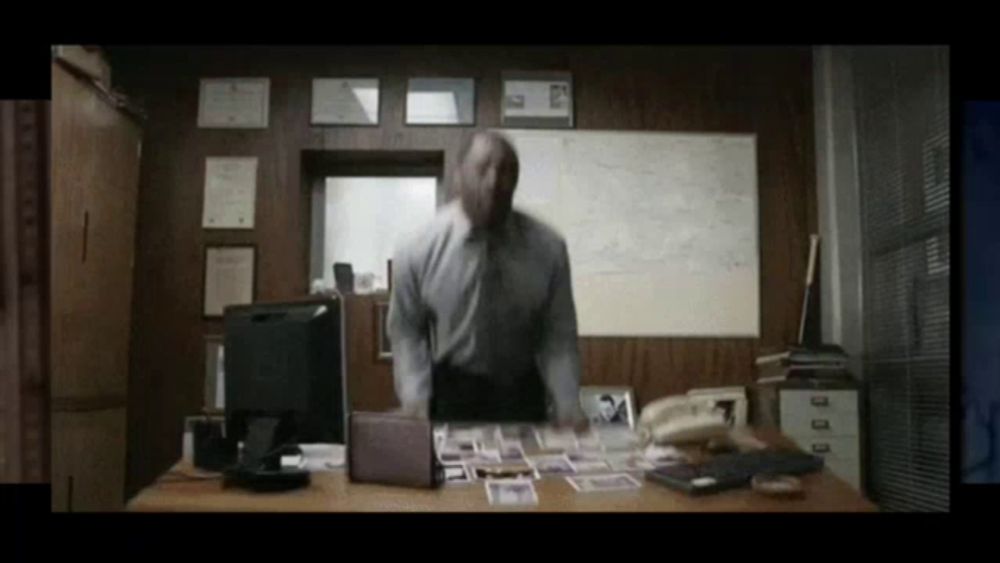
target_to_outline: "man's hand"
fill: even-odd
[[[568,415],[556,418],[555,425],[557,428],[568,429],[572,429],[578,433],[584,433],[590,428],[589,420],[585,417],[580,409],[574,409],[572,413]]]

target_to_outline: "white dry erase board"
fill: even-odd
[[[671,336],[756,337],[760,334],[758,214],[756,136],[747,134],[695,134],[501,129],[516,146],[520,161],[520,175],[514,205],[555,227],[567,240],[580,335],[594,336]]]

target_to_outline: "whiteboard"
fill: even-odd
[[[580,335],[596,336],[667,336],[756,337],[760,335],[758,220],[756,136],[743,134],[692,134],[502,129],[516,147],[520,162],[520,176],[513,204],[554,227],[567,240]]]

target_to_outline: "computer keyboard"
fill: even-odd
[[[821,470],[824,464],[822,458],[796,451],[774,450],[761,450],[750,452],[718,455],[703,463],[697,464],[682,464],[657,468],[646,472],[647,479],[693,495],[705,494],[747,486],[756,474],[786,474],[797,475]]]

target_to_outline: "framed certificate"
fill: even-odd
[[[198,128],[268,128],[269,88],[270,82],[268,78],[213,78],[201,80],[199,95]]]
[[[375,126],[379,125],[380,101],[380,83],[378,78],[315,78],[312,85],[311,125],[350,125]]]
[[[255,201],[258,161],[257,157],[208,157],[206,160],[202,227],[208,229],[250,229],[254,228]]]
[[[466,126],[475,124],[475,78],[411,78],[408,82],[405,111],[405,125],[427,125],[442,126],[457,125]]]
[[[205,337],[205,363],[206,367],[204,397],[204,412],[221,412],[224,408],[224,336],[220,335],[210,335]]]
[[[232,245],[228,246],[208,246],[205,251],[205,267],[203,295],[203,318],[222,318],[225,306],[234,305],[249,304],[253,302],[255,290],[255,261],[256,247],[252,245]]]
[[[572,128],[574,123],[573,84],[571,73],[565,72],[523,72],[509,71],[503,73],[502,88],[501,119],[503,127],[540,128]]]

